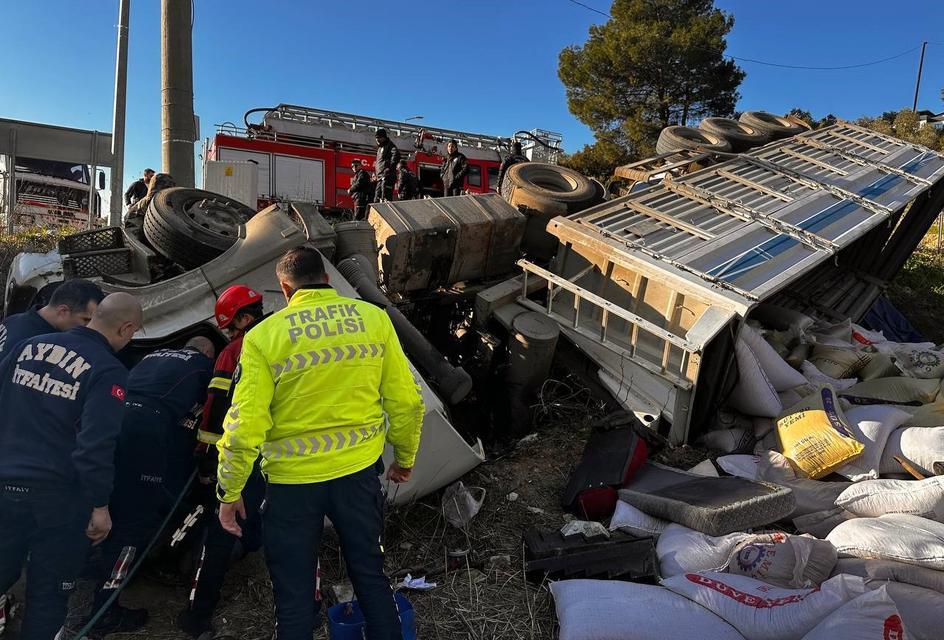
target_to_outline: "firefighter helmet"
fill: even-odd
[[[219,297],[216,303],[214,315],[218,326],[223,329],[230,325],[233,320],[240,310],[250,305],[258,303],[262,301],[262,294],[245,285],[233,285],[225,290]]]

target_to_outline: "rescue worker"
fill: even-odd
[[[354,220],[366,220],[368,207],[372,200],[374,188],[371,183],[371,179],[370,175],[363,167],[361,160],[355,158],[351,163],[351,167],[353,174],[348,193],[352,198],[354,203]]]
[[[399,200],[410,200],[419,197],[419,182],[415,174],[411,172],[406,161],[402,159],[398,165],[396,188]]]
[[[317,605],[314,597],[317,558],[325,515],[331,520],[338,534],[350,579],[366,620],[366,637],[370,640],[401,638],[401,627],[389,583],[383,572],[384,559],[382,543],[384,497],[378,474],[384,470],[380,457],[386,441],[392,444],[395,456],[386,477],[396,483],[409,481],[418,446],[424,411],[420,393],[387,313],[368,302],[340,296],[329,284],[320,252],[300,246],[287,252],[278,263],[277,276],[288,306],[267,318],[245,336],[233,400],[221,439],[217,487],[220,523],[233,534],[243,536],[247,511],[245,484],[261,451],[268,487],[263,530],[266,559],[274,589],[278,640],[312,640]]]
[[[22,640],[51,640],[63,624],[68,599],[86,557],[89,541],[98,545],[112,529],[108,503],[112,492],[114,452],[124,413],[126,370],[114,356],[142,325],[142,310],[135,298],[127,293],[113,293],[102,300],[87,327],[33,337],[16,344],[0,363],[0,512],[0,593],[10,589],[27,565],[26,612],[20,636]]]
[[[447,156],[442,164],[440,172],[443,182],[445,196],[456,196],[460,195],[464,185],[465,178],[469,170],[468,161],[465,155],[458,151],[458,142],[454,139],[448,142],[447,147]]]
[[[147,195],[151,179],[155,172],[152,168],[148,168],[143,171],[143,176],[131,184],[124,194],[124,200],[126,207],[142,199]]]
[[[9,316],[0,323],[0,359],[11,348],[24,339],[44,334],[68,330],[78,326],[87,326],[104,294],[97,285],[87,280],[75,279],[62,282],[52,294],[48,304],[22,313]]]
[[[121,585],[132,564],[139,560],[151,538],[158,532],[163,518],[172,507],[175,499],[185,487],[194,467],[195,426],[188,419],[202,409],[213,368],[214,344],[206,337],[194,337],[181,349],[159,349],[144,357],[131,371],[127,379],[125,414],[116,452],[115,487],[111,501],[112,531],[102,546],[101,578],[93,600],[91,615],[95,614]],[[93,637],[119,632],[133,632],[145,626],[148,616],[147,609],[128,609],[115,602],[91,630]]]
[[[229,335],[231,341],[219,354],[208,386],[201,424],[198,430],[197,463],[200,482],[208,487],[214,482],[217,464],[217,443],[223,431],[223,425],[232,397],[233,377],[239,362],[245,333],[264,319],[262,294],[244,285],[234,285],[223,291],[216,303],[215,316],[218,326]],[[177,627],[195,638],[212,629],[211,621],[220,598],[222,586],[235,551],[241,556],[258,549],[262,544],[262,523],[259,511],[265,496],[265,481],[257,464],[250,475],[244,495],[247,515],[246,534],[240,539],[225,530],[216,517],[210,518],[200,554],[189,605],[177,618]]]
[[[510,153],[504,158],[500,166],[498,177],[498,190],[501,194],[502,182],[505,175],[510,167],[516,164],[531,161],[523,154],[520,142],[513,141]]]
[[[394,185],[396,181],[396,168],[400,160],[400,151],[390,139],[384,128],[378,128],[375,135],[377,147],[374,169],[375,173],[376,187],[374,202],[381,202],[385,200],[392,200]]]

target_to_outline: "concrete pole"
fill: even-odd
[[[6,230],[11,235],[14,231],[15,213],[17,198],[16,173],[16,155],[17,133],[15,128],[11,128],[9,132],[10,145],[9,143],[10,153],[8,156],[7,177],[8,181],[6,211]]]
[[[162,105],[162,171],[170,174],[178,186],[194,187],[194,127],[192,61],[192,0],[161,0]]]
[[[119,22],[117,28],[117,47],[112,135],[112,146],[113,164],[111,168],[109,226],[116,226],[121,224],[123,201],[124,158],[126,111],[128,39],[130,4],[130,0],[119,0]],[[93,182],[97,181],[94,174]]]

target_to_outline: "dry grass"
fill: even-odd
[[[56,229],[52,228],[35,227],[9,235],[4,231],[0,231],[0,288],[5,285],[10,264],[16,255],[21,252],[46,252],[56,247],[59,239],[63,236],[74,232],[76,230],[69,228]],[[3,300],[0,296],[0,316],[2,316],[3,306]]]

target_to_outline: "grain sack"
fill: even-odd
[[[808,360],[812,352],[813,345],[808,343],[800,343],[792,348],[785,358],[788,364],[792,367],[799,370],[804,362]]]
[[[857,372],[870,362],[869,354],[850,346],[840,347],[817,344],[813,349],[809,362],[825,375],[839,379],[856,377]]]
[[[841,557],[850,557],[884,559],[903,562],[937,570],[944,570],[944,524],[916,516],[903,514],[892,514],[874,518],[856,518],[840,524],[826,538],[833,543]]]
[[[753,455],[728,455],[718,457],[715,462],[724,471],[730,475],[744,478],[752,481],[758,479],[758,463],[761,456]]]
[[[800,370],[809,383],[815,387],[831,386],[837,390],[847,389],[858,383],[857,378],[850,378],[840,379],[829,376],[823,373],[814,365],[808,361],[804,361],[800,366]]]
[[[826,387],[784,412],[777,422],[777,432],[781,451],[794,467],[807,477],[816,479],[824,476],[854,459],[863,452],[865,447],[854,438],[831,387]]]
[[[837,527],[841,523],[856,517],[855,515],[839,507],[835,508],[807,514],[796,517],[793,520],[794,526],[798,532],[811,535],[819,539],[825,539],[831,531]]]
[[[774,483],[791,489],[797,505],[790,517],[796,518],[808,514],[834,509],[836,498],[852,483],[843,481],[838,482],[814,480],[798,476],[795,468],[784,456],[775,451],[766,451],[760,455],[758,463],[758,480]]]
[[[734,550],[738,543],[751,538],[751,534],[738,532],[715,537],[702,533],[672,522],[663,531],[657,543],[656,550],[663,577],[670,577],[689,572],[714,571],[723,571],[727,566]]]
[[[895,602],[884,586],[860,596],[842,606],[824,619],[811,631],[802,640],[906,640],[912,637],[905,632],[905,626]]]
[[[728,399],[728,404],[733,408],[742,413],[753,416],[775,417],[783,410],[776,390],[762,368],[756,355],[744,339],[739,338],[735,343],[735,356],[738,374],[738,379]]]
[[[704,477],[719,477],[719,474],[716,468],[710,459],[707,459],[700,462],[687,470],[690,473]]]
[[[906,640],[941,640],[944,629],[944,596],[938,592],[907,584],[895,582],[890,582],[883,585],[891,599],[895,602],[906,631]]]
[[[863,381],[867,381],[887,377],[895,377],[901,375],[901,371],[890,356],[878,352],[869,354],[869,362],[861,369],[857,373],[858,378]]]
[[[944,522],[944,475],[920,480],[893,480],[887,479],[871,480],[851,485],[836,498],[836,505],[860,517],[877,517],[888,514],[903,513]]]
[[[723,454],[731,454],[752,452],[756,443],[753,426],[739,427],[710,431],[704,434],[699,440],[700,445],[712,452]]]
[[[751,577],[775,585],[788,588],[801,588],[818,586],[829,577],[837,561],[837,552],[831,543],[806,536],[796,536],[778,532],[764,534],[758,534],[737,544],[728,566],[729,573]]]
[[[814,338],[816,343],[821,345],[848,346],[852,345],[853,335],[852,321],[848,319],[832,325],[817,324],[806,331]]]
[[[913,465],[925,476],[935,475],[933,469],[934,463],[944,461],[944,427],[908,427],[895,430],[889,437],[884,450],[880,464],[880,471],[882,475],[889,474],[902,473],[902,467],[893,457],[900,456]]]
[[[874,583],[880,584],[889,581],[907,584],[934,591],[944,596],[944,572],[895,561],[875,559],[847,558],[840,558],[833,571],[834,575],[844,573],[859,576],[865,579],[868,585]]]
[[[906,375],[923,379],[939,379],[944,377],[944,353],[933,349],[899,348],[894,350],[894,355],[898,365]]]
[[[911,415],[902,426],[907,427],[933,427],[944,426],[944,402],[935,402],[915,408],[910,407],[906,409]]]
[[[837,469],[837,473],[854,481],[858,481],[878,478],[881,461],[886,443],[891,433],[910,417],[908,413],[889,405],[865,405],[854,407],[844,414],[851,428],[854,438],[864,446],[864,452],[853,461]]]
[[[882,331],[875,331],[867,329],[858,324],[852,323],[853,335],[853,341],[865,345],[873,345],[888,342]]]
[[[714,640],[744,640],[742,635],[728,624],[704,608],[684,597],[658,586],[606,580],[562,580],[550,584],[560,628],[559,640],[666,640],[670,638],[710,638]]]
[[[873,348],[879,352],[893,357],[897,351],[914,349],[918,350],[935,349],[935,344],[931,342],[911,343],[899,343],[887,341],[882,343],[874,343]]]
[[[738,338],[746,343],[757,358],[760,368],[764,371],[775,390],[779,392],[794,388],[805,383],[806,379],[795,369],[790,366],[770,345],[759,332],[748,325],[744,325]]]
[[[639,537],[659,537],[670,523],[664,520],[650,516],[619,499],[609,525],[609,531],[620,530]]]
[[[919,406],[933,402],[937,398],[941,385],[941,380],[924,380],[898,376],[876,379],[860,383],[848,389],[839,392],[839,395],[852,404],[862,405],[877,404],[887,404]]]
[[[688,573],[660,581],[663,586],[701,605],[733,626],[748,640],[797,640],[810,631],[821,621],[844,604],[866,592],[863,579],[853,576],[837,576],[826,581],[819,588],[789,589],[774,586],[748,577],[721,573]],[[702,633],[692,638],[711,638]]]

